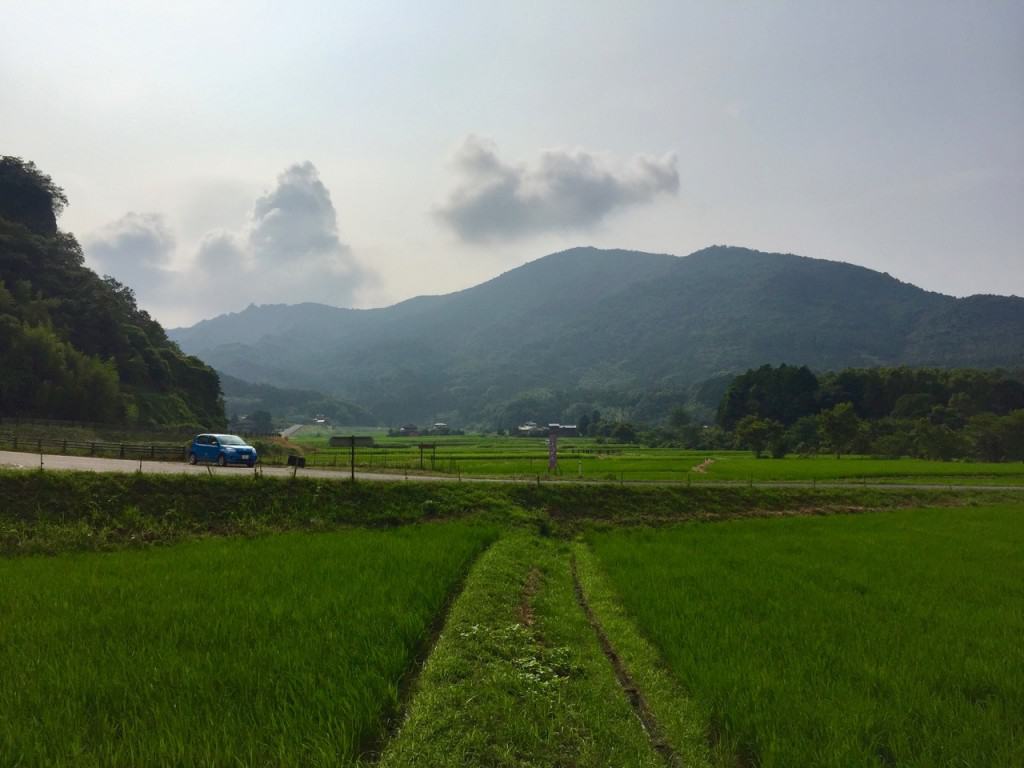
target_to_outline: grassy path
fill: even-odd
[[[514,531],[493,546],[474,567],[418,683],[407,720],[384,754],[380,764],[385,768],[468,765],[493,766],[662,766],[665,762],[654,749],[615,680],[613,672],[576,601],[567,543]]]

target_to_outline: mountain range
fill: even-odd
[[[958,298],[924,290],[883,273],[846,263],[715,245],[685,256],[579,247],[535,260],[479,285],[450,294],[417,297],[386,308],[358,310],[315,304],[253,306],[168,332],[181,348],[231,376],[276,386],[318,390],[367,408],[383,423],[439,418],[465,424],[501,421],[501,404],[558,393],[559,406],[613,403],[625,409],[653,394],[693,398],[698,383],[767,363],[804,364],[816,370],[893,365],[1024,368],[1024,298],[988,295]]]

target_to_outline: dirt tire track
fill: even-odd
[[[664,732],[647,703],[641,691],[626,668],[588,602],[579,578],[576,556],[572,554],[570,562],[576,598],[597,638],[604,654],[612,666],[618,683],[625,694],[635,714],[640,721],[650,741],[652,747],[670,768],[683,768],[683,763],[679,755],[665,737]]]
[[[520,623],[527,628],[532,628],[535,622],[535,615],[533,607],[533,600],[541,588],[542,574],[536,567],[532,567],[527,576],[522,589],[520,603],[518,611],[519,615]]]

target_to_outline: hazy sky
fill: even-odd
[[[60,224],[80,237],[91,265],[136,287],[141,304],[167,325],[183,324],[255,303],[317,301],[345,306],[377,306],[422,293],[439,293],[467,287],[543,254],[582,244],[684,254],[711,244],[732,244],[858,263],[933,290],[959,295],[1024,291],[1024,2],[617,2],[287,2],[0,2],[0,152],[32,159],[66,189],[71,203]]]

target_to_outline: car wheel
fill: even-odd
[[[217,463],[219,467],[225,467],[227,464],[226,456],[223,454],[218,455]]]
[[[198,464],[197,463],[197,458],[194,452],[190,452],[188,458],[188,463],[192,465]]]
[[[248,463],[248,467],[250,468],[254,468],[256,463],[255,460],[249,460]]]

